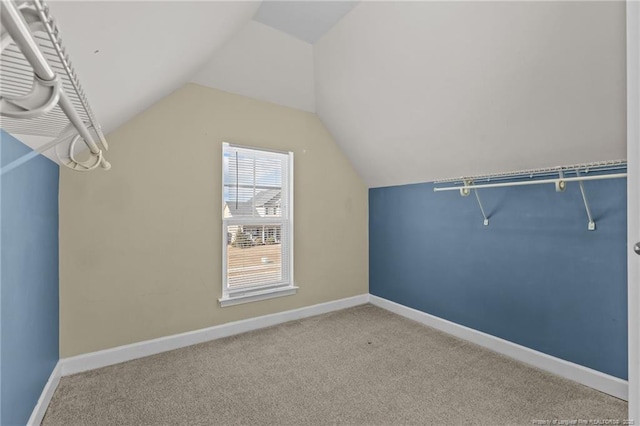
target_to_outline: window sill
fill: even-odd
[[[298,287],[294,286],[289,286],[272,289],[251,291],[237,295],[228,295],[218,299],[221,307],[231,306],[239,304],[247,303],[269,299],[278,297],[282,297],[296,294]]]

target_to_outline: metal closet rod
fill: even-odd
[[[444,187],[434,187],[434,192],[447,191],[459,191],[461,196],[469,196],[473,191],[481,212],[484,226],[489,226],[489,217],[486,213],[478,193],[478,189],[489,188],[523,186],[543,184],[554,184],[556,192],[565,192],[567,182],[578,182],[588,221],[588,231],[594,231],[597,227],[591,211],[583,183],[583,181],[625,178],[628,173],[612,173],[626,168],[626,160],[611,161],[542,169],[526,170],[490,175],[474,176],[442,180],[434,183],[462,182],[463,185]],[[488,183],[476,185],[474,180],[487,180],[524,179],[529,177],[529,180],[519,180],[507,182]],[[574,173],[576,177],[566,177],[565,173]],[[582,173],[594,172],[599,174],[587,176]],[[557,177],[541,179],[550,175],[557,175]]]
[[[553,175],[558,175],[560,172],[565,173],[573,173],[577,170],[587,173],[592,172],[603,172],[624,169],[627,167],[627,160],[617,159],[619,160],[612,160],[596,162],[576,164],[542,168],[513,171],[471,176],[466,176],[435,180],[435,184],[451,183],[460,182],[485,180],[487,181],[520,178],[529,178]]]
[[[58,77],[40,49],[20,10],[13,1],[0,1],[1,21],[7,32],[32,67],[35,75],[43,81],[53,81]],[[34,0],[34,4],[40,18],[72,85],[79,97],[96,133],[100,138],[105,150],[107,146],[99,126],[95,121],[90,109],[87,105],[84,93],[77,83],[75,74],[71,68],[64,50],[60,45],[53,18],[48,13],[48,9],[38,0]],[[69,98],[64,90],[60,90],[58,105],[67,116],[82,138],[93,155],[98,155],[101,151]],[[110,164],[101,156],[100,166],[105,169],[110,169]]]
[[[447,191],[456,191],[468,189],[477,189],[488,188],[505,187],[520,186],[542,184],[556,184],[560,182],[577,182],[593,180],[598,180],[624,178],[627,177],[627,173],[616,173],[614,174],[607,174],[587,176],[571,177],[561,177],[549,179],[510,182],[492,183],[478,185],[472,184],[466,184],[463,186],[439,187],[434,187],[434,192]]]
[[[461,183],[465,186],[442,187],[434,188],[434,191],[451,191],[465,189],[494,188],[498,187],[511,186],[533,185],[549,183],[558,183],[558,181],[570,182],[575,181],[606,179],[614,179],[626,177],[627,173],[611,173],[627,169],[627,160],[610,160],[591,163],[576,164],[568,166],[560,166],[498,173],[436,180],[434,184],[455,183]],[[528,181],[516,181],[500,183],[474,184],[478,181],[484,181],[488,182],[495,181],[506,180],[509,179],[532,179]],[[589,176],[585,176],[580,173],[609,173]],[[565,177],[565,173],[572,174],[576,174],[575,178]],[[558,176],[557,178],[549,179],[538,179],[547,176]]]
[[[94,130],[98,136],[104,149],[108,151],[108,145],[106,139],[103,134],[101,128],[94,115],[92,110],[89,106],[83,89],[81,88],[74,70],[70,63],[64,48],[62,47],[58,29],[53,18],[49,13],[49,8],[40,0],[33,0],[34,4],[50,40],[64,70],[68,77],[71,84],[76,92]]]

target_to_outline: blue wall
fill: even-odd
[[[375,295],[516,343],[623,379],[627,378],[626,195],[626,180],[618,179],[585,182],[585,187],[597,225],[597,231],[588,231],[586,215],[577,183],[569,184],[565,193],[556,193],[552,184],[488,189],[479,192],[485,208],[490,217],[490,225],[485,228],[475,197],[461,197],[457,191],[434,193],[432,183],[370,189],[369,196],[370,292]]]
[[[58,280],[58,166],[44,157],[38,156],[1,177],[1,210],[0,333],[0,425],[25,425],[59,357]],[[32,150],[2,131],[0,164],[5,165]]]

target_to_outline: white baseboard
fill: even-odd
[[[608,394],[624,400],[628,400],[628,382],[623,380],[583,366],[557,358],[511,342],[455,323],[370,294],[370,303],[374,305],[415,321],[476,344],[525,363]]]
[[[357,296],[267,315],[229,323],[198,330],[131,344],[71,357],[60,359],[61,375],[64,376],[107,366],[172,350],[229,336],[276,325],[286,322],[322,314],[363,304],[369,302],[369,294],[363,294]]]
[[[61,374],[61,367],[60,362],[58,362],[52,372],[30,417],[27,423],[27,426],[40,426],[50,402],[60,380]]]
[[[443,319],[370,294],[361,295],[287,311],[215,326],[207,328],[118,347],[59,360],[50,377],[28,421],[27,426],[39,426],[58,384],[60,377],[107,366],[233,335],[364,304],[369,303],[444,332],[487,348],[525,363],[598,390],[624,400],[628,400],[628,385],[627,381],[528,348],[508,341]]]

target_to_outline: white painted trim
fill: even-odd
[[[54,368],[37,402],[27,423],[27,426],[40,426],[50,402],[59,383],[61,375],[61,365],[59,361]]]
[[[446,320],[370,294],[370,303],[377,306],[407,318],[476,344],[525,363],[624,400],[628,398],[628,385],[626,381],[583,366],[557,358],[511,342]]]
[[[276,325],[283,323],[369,303],[410,319],[471,342],[525,363],[622,399],[627,400],[628,386],[626,381],[531,349],[396,303],[370,294],[363,294],[357,296],[249,319],[229,323],[198,330],[113,348],[68,358],[61,359],[55,367],[27,424],[35,426],[40,424],[61,377],[111,365],[229,336]]]
[[[239,295],[233,295],[229,294],[224,297],[218,299],[221,307],[225,307],[240,304],[258,301],[279,297],[295,295],[299,287],[291,286],[286,286],[284,287],[279,287],[262,290],[255,290]]]
[[[225,193],[224,187],[225,177],[225,169],[224,160],[225,148],[231,144],[223,141],[221,145],[221,208],[220,212],[221,222],[221,233],[222,255],[222,294],[221,299],[227,298],[227,269],[228,247],[229,242],[228,239],[228,230],[224,220],[225,210],[225,201],[224,197]]]
[[[287,190],[288,194],[288,215],[289,227],[288,231],[289,247],[289,281],[292,286],[295,286],[294,267],[294,252],[295,254],[294,245],[294,153],[291,151],[288,158],[288,186]]]
[[[640,240],[640,198],[637,193],[640,189],[640,54],[640,4],[637,0],[627,1],[626,10],[627,46],[627,158],[628,159],[627,202],[628,228],[627,232],[628,250],[628,355],[629,381],[629,393],[628,418],[638,421],[640,417],[640,264],[638,256],[633,251],[634,244]]]
[[[288,322],[364,304],[369,301],[369,293],[356,296],[296,309],[233,322],[198,330],[131,344],[62,359],[58,362],[61,367],[61,375],[64,376],[107,366],[156,354],[188,346]]]
[[[223,165],[222,170],[222,190],[221,194],[222,218],[222,294],[218,301],[222,307],[230,306],[284,296],[295,295],[298,288],[295,284],[294,275],[294,210],[293,206],[294,188],[294,179],[293,175],[294,155],[293,151],[279,151],[266,148],[260,148],[247,145],[242,145],[223,141],[221,145]],[[234,147],[246,150],[251,150],[287,156],[288,174],[286,192],[288,196],[287,207],[287,218],[260,218],[257,223],[255,218],[224,218],[225,205],[224,192],[224,182],[225,176],[224,157],[226,149]],[[234,289],[228,288],[228,267],[227,263],[228,253],[228,225],[241,225],[245,223],[250,224],[262,223],[267,224],[288,224],[287,241],[289,263],[288,278],[286,282],[258,285],[253,288],[249,287],[244,291],[239,291],[240,294],[234,294]],[[280,285],[280,289],[272,289],[276,285]],[[266,286],[269,290],[264,289]]]

